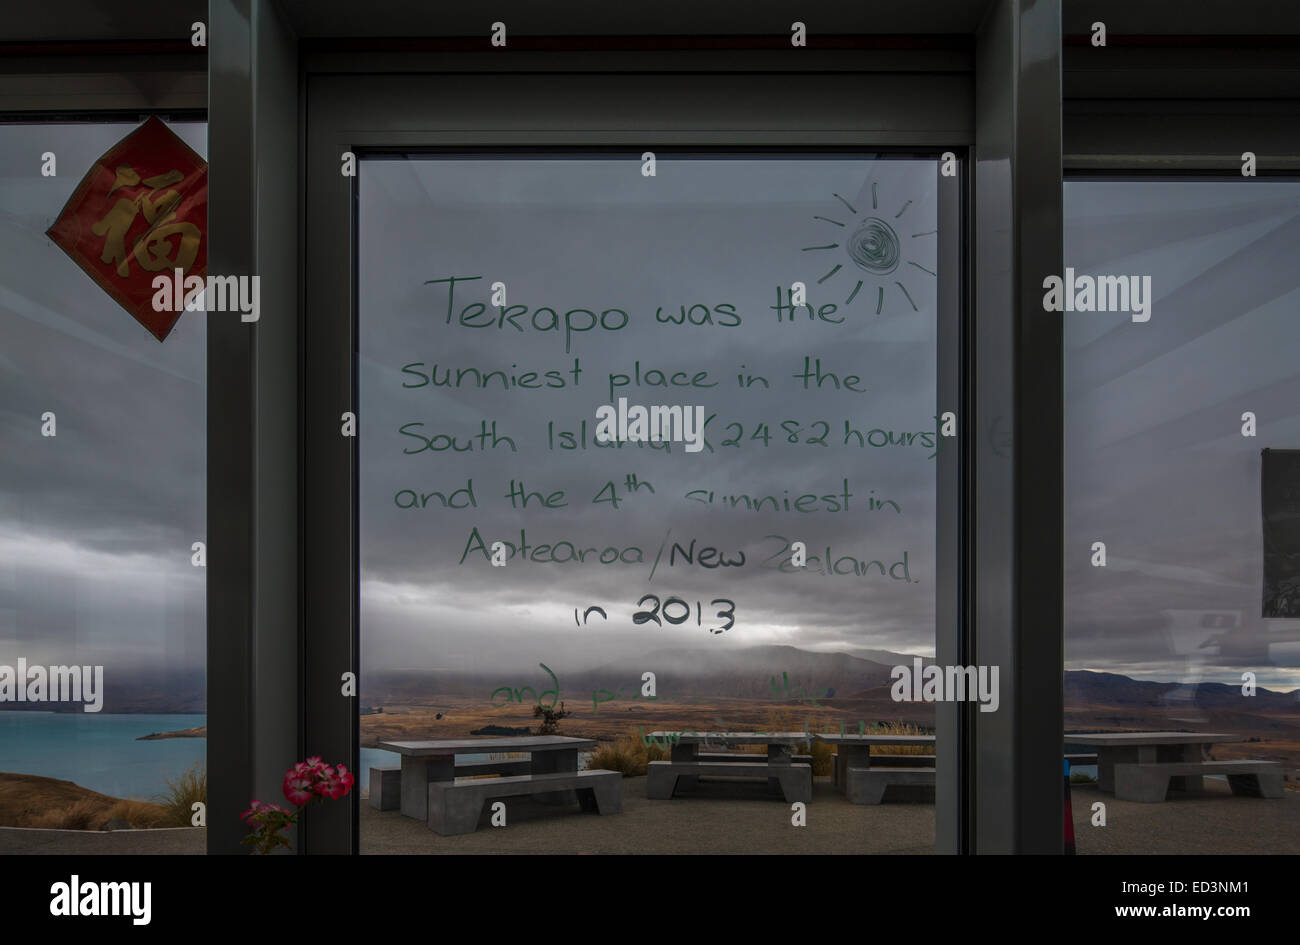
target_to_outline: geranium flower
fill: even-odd
[[[252,803],[249,810],[240,815],[245,822],[265,827],[272,814],[288,815],[287,811],[275,804],[265,803],[255,799]]]
[[[342,793],[345,794],[349,792],[355,781],[354,775],[348,771],[345,765],[339,764],[337,768],[339,780],[342,782],[344,789]]]
[[[291,771],[286,774],[282,788],[284,794],[287,800],[296,806],[301,806],[310,801],[313,795],[313,785],[310,778]]]
[[[353,776],[344,765],[340,764],[335,772],[331,768],[331,776],[320,782],[316,785],[317,792],[332,799],[337,799],[347,794],[350,790],[355,780]]]
[[[297,808],[291,812],[274,804],[253,800],[249,809],[239,816],[253,830],[242,842],[254,846],[261,854],[266,854],[281,846],[290,847],[288,828],[296,823],[303,808],[318,798],[322,800],[326,798],[336,799],[349,793],[355,780],[344,764],[333,766],[325,764],[318,755],[297,763],[285,773],[282,786],[285,797]]]

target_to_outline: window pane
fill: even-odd
[[[3,430],[0,471],[0,674],[27,666],[26,697],[49,667],[88,667],[93,692],[71,701],[51,677],[42,702],[20,701],[12,688],[0,709],[0,780],[6,781],[0,823],[11,826],[98,827],[113,818],[138,826],[190,825],[188,805],[161,806],[169,781],[203,768],[204,738],[139,739],[154,733],[191,729],[205,724],[205,570],[191,564],[193,543],[205,537],[205,317],[186,313],[162,345],[44,235],[91,164],[132,129],[132,123],[0,125],[0,204],[6,209],[0,219],[0,375]],[[206,124],[172,124],[173,130],[201,155],[206,152]],[[203,831],[172,834],[172,851],[203,852]],[[82,847],[75,833],[42,842],[45,852]],[[45,152],[54,154],[57,176],[41,176]],[[32,836],[9,834],[6,842],[21,843]],[[149,852],[147,841],[122,851]]]
[[[1300,620],[1265,617],[1261,450],[1300,449],[1300,330],[1295,246],[1300,230],[1300,182],[1073,182],[1066,187],[1066,258],[1080,276],[1150,276],[1149,320],[1130,311],[1078,311],[1066,314],[1066,732],[1145,732],[1147,748],[1103,749],[1100,764],[1075,769],[1101,778],[1101,785],[1075,785],[1074,806],[1080,852],[1299,852],[1300,834],[1293,803],[1230,796],[1230,773],[1243,791],[1259,772],[1276,786],[1294,785],[1300,758]],[[1164,806],[1134,802],[1144,789],[1162,796],[1164,774],[1174,777],[1173,788],[1204,788],[1204,797],[1172,789]],[[1106,830],[1090,826],[1092,801],[1111,804]],[[1180,733],[1183,744],[1155,744],[1151,732]],[[1080,752],[1096,750],[1085,737],[1066,737]],[[1236,767],[1201,765],[1203,752],[1217,762],[1240,762]],[[1193,764],[1181,773],[1150,765]]]
[[[361,162],[359,226],[362,781],[375,790],[374,768],[401,764],[383,741],[531,737],[550,731],[544,709],[565,711],[554,732],[586,740],[571,758],[509,755],[488,740],[461,747],[455,774],[500,761],[496,773],[539,773],[551,765],[613,770],[625,812],[640,811],[663,828],[632,835],[632,817],[572,817],[571,795],[504,796],[507,825],[526,822],[534,832],[493,829],[485,802],[481,829],[429,831],[428,810],[462,782],[410,798],[406,818],[392,793],[362,803],[362,851],[525,849],[539,834],[555,850],[784,851],[802,773],[791,774],[786,796],[769,782],[766,751],[814,765],[810,799],[825,812],[808,820],[808,850],[878,852],[933,848],[933,703],[892,701],[891,667],[934,656],[935,557],[937,161],[828,156],[660,156],[652,177],[637,156],[449,156]],[[831,784],[831,745],[812,736],[890,732],[925,736],[898,750],[917,752],[882,805],[851,804]],[[646,764],[669,756],[733,768],[741,782],[681,774],[675,799],[655,799]],[[641,409],[648,423],[666,422],[661,442],[636,442]],[[756,733],[695,745],[693,735]]]

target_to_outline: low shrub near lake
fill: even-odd
[[[158,802],[167,812],[167,822],[159,826],[186,827],[192,826],[193,806],[196,802],[206,804],[207,782],[206,769],[203,762],[197,762],[176,778],[167,778],[167,790],[159,796]]]

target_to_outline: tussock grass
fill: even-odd
[[[615,742],[600,744],[588,760],[588,768],[619,771],[624,777],[646,776],[648,769],[648,763],[652,761],[669,760],[670,751],[658,745],[645,745],[638,733],[620,736]]]
[[[28,816],[23,826],[47,829],[101,830],[108,820],[121,819],[138,829],[171,826],[166,809],[158,805],[138,800],[120,800],[108,806],[99,798],[83,798],[66,807],[45,811]]]
[[[167,790],[157,797],[158,805],[165,809],[167,822],[156,826],[187,827],[192,826],[193,804],[199,802],[206,804],[207,778],[204,762],[199,761],[174,779],[170,778],[166,780]]]
[[[883,746],[871,746],[870,753],[874,755],[935,755],[934,745],[911,745]],[[913,723],[899,722],[887,722],[877,726],[871,734],[894,735],[909,735],[928,734],[923,728]]]
[[[24,826],[49,829],[73,829],[84,830],[97,829],[107,818],[103,803],[93,798],[83,798],[66,807],[44,811],[27,815]]]
[[[132,799],[120,800],[108,810],[105,820],[117,818],[127,821],[135,829],[176,826],[171,822],[170,813],[166,808],[150,802]],[[188,819],[184,825],[189,825]]]

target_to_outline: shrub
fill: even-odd
[[[535,718],[539,718],[543,720],[535,733],[540,736],[558,734],[559,721],[571,714],[564,709],[565,702],[561,702],[558,709],[544,706],[539,703],[535,705],[533,714]]]
[[[588,768],[619,771],[624,777],[645,776],[648,770],[648,763],[652,761],[668,760],[670,753],[669,749],[656,745],[646,745],[637,733],[619,737],[614,743],[601,744],[588,760]]]
[[[880,745],[870,747],[871,754],[888,755],[933,755],[935,751],[932,745]],[[884,722],[869,730],[871,734],[894,735],[908,735],[931,734],[921,727],[913,723],[903,722]]]
[[[136,829],[155,828],[174,826],[169,810],[164,806],[140,800],[127,799],[118,801],[104,815],[103,820],[119,819],[124,820]]]
[[[167,812],[167,822],[160,826],[192,826],[193,804],[199,802],[206,804],[207,777],[203,762],[197,762],[175,779],[166,779],[167,790],[158,797],[158,802]]]

